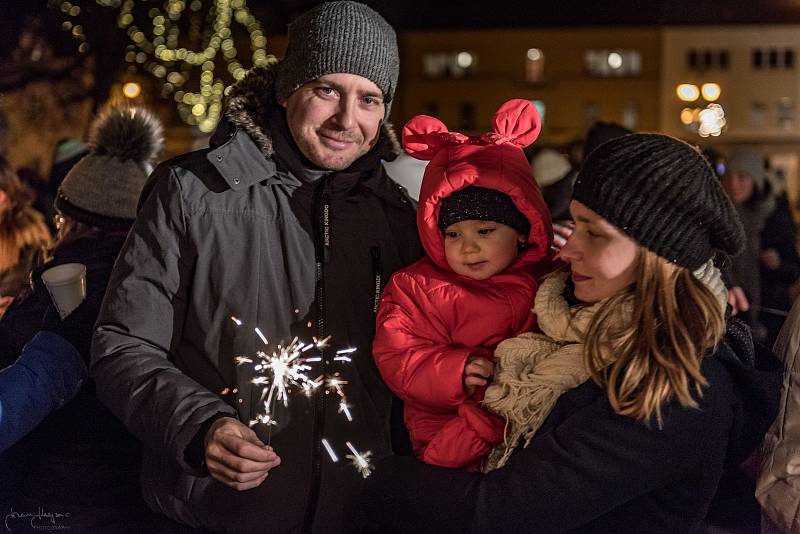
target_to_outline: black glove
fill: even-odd
[[[90,350],[94,327],[102,301],[104,287],[99,290],[89,291],[85,300],[74,310],[62,320],[52,302],[48,307],[43,319],[42,330],[50,331],[64,338],[78,350],[88,367],[90,360]]]

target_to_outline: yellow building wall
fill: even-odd
[[[459,122],[459,109],[462,102],[472,102],[475,108],[476,131],[486,131],[490,126],[491,116],[502,103],[511,98],[537,99],[545,102],[546,114],[540,144],[561,144],[583,136],[587,127],[583,107],[592,101],[599,106],[599,120],[621,122],[625,105],[630,101],[636,102],[639,110],[639,130],[654,130],[658,127],[659,92],[660,32],[659,28],[533,28],[505,30],[414,31],[402,33],[399,37],[401,53],[401,74],[397,99],[391,119],[399,126],[412,116],[425,110],[428,103],[437,103],[439,118],[455,129]],[[641,53],[642,71],[637,77],[599,78],[588,76],[584,70],[584,52],[591,49],[635,49]],[[477,56],[477,69],[473,76],[460,79],[430,79],[423,71],[423,57],[427,52],[459,51],[470,51]],[[529,48],[539,48],[545,54],[544,73],[542,82],[532,83],[525,81],[526,53]]]

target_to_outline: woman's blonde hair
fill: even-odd
[[[702,396],[702,386],[708,385],[700,370],[702,356],[716,345],[724,333],[725,325],[723,310],[711,291],[686,268],[671,263],[642,247],[640,251],[635,281],[629,288],[610,298],[591,320],[586,334],[585,353],[588,368],[594,381],[605,386],[610,404],[616,413],[648,422],[654,417],[661,426],[663,406],[675,399],[684,407],[698,407],[694,395]],[[630,320],[620,324],[619,307],[630,309]],[[615,360],[609,365],[603,354],[609,355]]]

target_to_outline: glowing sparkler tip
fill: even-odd
[[[332,462],[338,462],[338,457],[333,450],[327,439],[322,439],[321,442],[331,458]]]
[[[258,327],[257,326],[254,330],[255,332],[260,338],[265,345],[268,345],[268,341],[267,339]]]

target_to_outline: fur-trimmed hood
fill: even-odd
[[[225,119],[234,126],[248,134],[264,156],[271,158],[274,154],[273,136],[274,126],[268,123],[269,111],[279,105],[275,96],[275,82],[280,64],[279,62],[268,67],[258,67],[250,71],[247,76],[234,86],[229,97],[224,114]],[[393,161],[402,150],[391,123],[383,121],[380,137],[371,153],[377,152],[381,158],[387,161]]]

